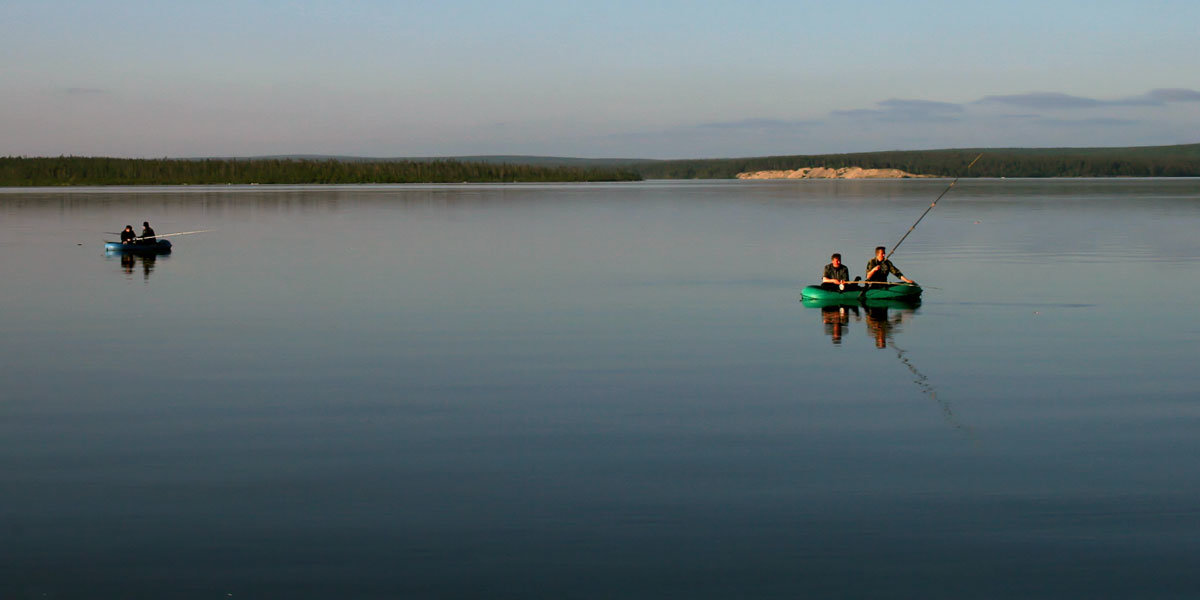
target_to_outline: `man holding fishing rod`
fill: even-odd
[[[143,229],[138,243],[145,245],[154,245],[158,242],[155,237],[155,232],[150,226],[148,222],[143,222]]]
[[[889,273],[895,275],[905,282],[911,284],[915,282],[904,276],[900,270],[887,258],[884,246],[879,246],[875,248],[875,257],[870,260],[867,265],[866,280],[870,282],[886,282]]]

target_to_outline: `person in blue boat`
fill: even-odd
[[[143,222],[143,229],[141,233],[141,239],[139,240],[139,244],[146,245],[153,245],[157,243],[155,231],[150,226],[148,222]]]
[[[866,281],[871,281],[886,282],[889,273],[896,276],[906,283],[914,283],[911,279],[907,278],[903,274],[886,256],[884,246],[879,246],[875,248],[875,257],[868,261],[866,276]]]
[[[841,261],[841,257],[840,253],[833,253],[831,256],[831,263],[826,265],[824,268],[821,287],[825,289],[835,290],[857,289],[857,286],[853,284],[849,281],[849,270]]]
[[[131,225],[126,225],[124,229],[120,233],[120,240],[122,244],[132,244],[136,242],[137,236]]]

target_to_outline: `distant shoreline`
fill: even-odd
[[[437,158],[370,158],[304,155],[237,158],[128,159],[104,157],[0,157],[0,187],[54,187],[58,186],[284,184],[288,185],[442,183],[547,183],[637,181],[649,179],[905,179],[935,177],[1006,178],[1159,178],[1200,177],[1200,143],[1166,146],[1067,148],[975,148],[866,152],[842,154],[762,156],[757,157],[673,160],[504,155],[484,155]],[[968,170],[967,166],[979,155],[981,159]]]
[[[642,176],[629,168],[468,162],[451,160],[362,162],[356,161],[290,159],[208,159],[198,160],[176,159],[126,159],[102,157],[67,157],[45,158],[0,157],[0,187],[34,187],[180,185],[281,185],[442,183],[548,183],[640,181]]]

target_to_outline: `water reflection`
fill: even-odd
[[[895,345],[894,340],[891,347],[896,351],[898,360],[914,375],[914,383],[922,393],[937,403],[947,424],[956,429],[969,435],[973,434],[972,428],[959,421],[950,404],[943,399],[938,398],[937,391],[927,376],[916,367],[907,356],[907,351]]]
[[[944,420],[953,428],[969,435],[973,432],[971,427],[960,422],[949,403],[939,397],[936,389],[931,381],[913,362],[908,355],[908,351],[897,345],[895,339],[903,330],[904,325],[912,320],[918,312],[921,301],[864,299],[860,301],[848,300],[821,300],[805,299],[801,302],[807,307],[820,309],[820,315],[825,335],[829,336],[834,345],[841,345],[852,323],[863,323],[868,335],[878,349],[890,348],[896,352],[896,358],[913,376],[913,382],[920,392],[938,404]]]
[[[872,301],[868,300],[865,304],[866,322],[867,331],[874,337],[876,347],[882,349],[888,347],[889,343],[894,343],[893,337],[902,331],[903,324],[912,318],[920,304],[919,300],[914,302],[896,301]]]
[[[825,334],[831,337],[832,341],[835,345],[841,345],[844,328],[849,325],[851,314],[853,314],[855,322],[860,320],[859,306],[855,305],[832,305],[830,306],[820,306],[821,312],[822,322],[825,328]]]
[[[147,280],[154,269],[158,260],[169,260],[169,254],[158,255],[151,253],[117,252],[111,252],[106,255],[111,260],[114,256],[119,257],[121,269],[127,278],[131,278],[136,270],[140,269],[143,276],[143,280]]]
[[[807,307],[820,309],[821,318],[825,333],[835,345],[840,345],[851,322],[865,322],[866,331],[874,340],[876,347],[881,349],[886,348],[893,344],[895,335],[901,332],[904,324],[912,319],[920,305],[920,300],[880,300],[868,299],[860,301],[846,300],[819,300],[805,299],[801,302]]]

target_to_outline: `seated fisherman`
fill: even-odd
[[[156,244],[155,231],[150,226],[148,222],[143,222],[143,229],[141,233],[141,238],[138,243],[145,245],[152,245]]]
[[[849,281],[849,272],[847,267],[841,263],[841,257],[840,253],[835,253],[831,255],[831,263],[825,266],[822,281],[821,287],[825,289],[832,289],[845,290]]]
[[[894,274],[906,283],[914,283],[911,279],[907,278],[902,273],[891,261],[886,258],[885,247],[879,246],[875,248],[875,257],[868,262],[866,276],[866,281],[871,281],[886,282],[888,274]]]
[[[137,236],[131,225],[126,225],[124,229],[120,233],[120,240],[122,244],[132,244],[136,242]]]

